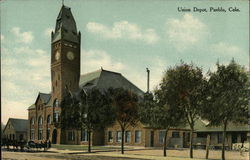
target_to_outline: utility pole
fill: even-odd
[[[150,71],[147,67],[146,69],[147,73],[147,93],[149,93],[149,87],[150,75]]]

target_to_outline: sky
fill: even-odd
[[[81,74],[97,70],[102,67],[107,70],[119,72],[142,90],[146,91],[147,77],[146,68],[150,68],[150,89],[153,90],[161,80],[163,73],[170,67],[180,64],[181,59],[187,63],[193,63],[203,69],[204,75],[210,70],[215,72],[217,61],[221,64],[228,64],[232,58],[239,64],[247,68],[249,63],[249,16],[248,1],[191,1],[173,0],[169,1],[157,0],[109,0],[105,1],[101,0],[63,0],[66,6],[70,7],[76,22],[77,28],[81,33],[82,37],[81,48]],[[34,103],[39,92],[48,93],[51,91],[50,67],[51,45],[51,32],[55,27],[56,19],[62,5],[62,0],[0,0],[1,22],[1,117],[1,122],[6,123],[9,118],[28,118],[28,113],[27,108]],[[178,12],[178,7],[183,8],[206,8],[208,12]],[[209,12],[210,7],[216,8],[220,7],[224,8],[227,12]],[[229,12],[228,7],[238,8],[241,12]]]

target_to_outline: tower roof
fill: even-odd
[[[65,40],[77,43],[81,42],[80,41],[79,36],[77,32],[77,29],[75,21],[70,8],[63,5],[60,11],[56,21],[55,32],[56,33],[52,34],[52,43],[57,41],[60,40]]]

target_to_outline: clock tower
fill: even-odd
[[[52,98],[53,102],[59,105],[65,93],[66,89],[71,90],[69,91],[73,92],[79,89],[80,68],[80,49],[81,35],[79,31],[78,33],[75,21],[70,8],[63,5],[58,16],[56,21],[55,32],[52,32],[51,37],[51,70]]]

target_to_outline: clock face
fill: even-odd
[[[58,51],[56,51],[55,55],[55,59],[58,60],[59,60],[60,56],[60,52]]]
[[[69,60],[73,60],[74,58],[74,53],[70,51],[67,53],[67,57]]]

